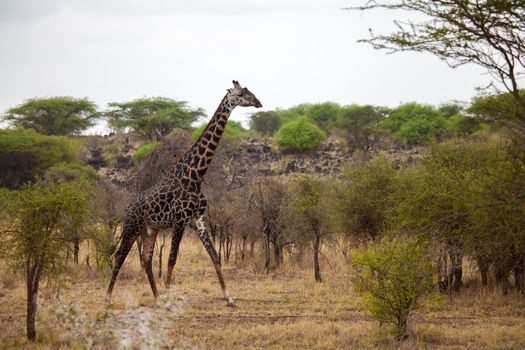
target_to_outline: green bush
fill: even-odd
[[[265,112],[258,112],[254,114],[250,117],[250,128],[264,135],[272,135],[278,130],[281,125],[281,118],[277,112],[271,111]]]
[[[308,121],[305,116],[284,125],[278,130],[275,136],[276,142],[283,148],[302,151],[315,149],[326,137],[326,133],[314,124]]]
[[[72,181],[80,178],[84,178],[90,180],[94,180],[98,179],[98,174],[96,170],[91,166],[85,165],[78,163],[62,163],[49,168],[46,172],[44,177],[54,183],[60,183]]]
[[[408,103],[398,107],[392,111],[388,118],[383,121],[384,125],[390,132],[394,140],[405,142],[411,144],[422,144],[430,142],[442,136],[446,133],[445,119],[440,111],[429,105],[423,105],[416,103]]]
[[[301,104],[285,109],[277,109],[276,112],[280,117],[283,125],[296,120],[301,117],[305,116],[307,108],[309,108],[310,104],[309,104],[303,103],[305,104]]]
[[[340,182],[333,200],[332,217],[335,231],[344,233],[349,236],[359,239],[377,239],[384,232],[388,225],[388,215],[394,203],[391,197],[396,189],[396,172],[392,163],[386,159],[382,154],[369,161],[364,161],[357,165],[348,165],[344,166],[340,175]]]
[[[224,138],[238,139],[242,137],[246,136],[250,134],[249,130],[243,127],[241,123],[237,121],[229,120],[227,123],[223,133]],[[207,126],[209,124],[202,124],[194,129],[191,134],[192,140],[197,140],[201,135]]]
[[[71,140],[62,136],[50,136],[42,135],[32,130],[20,129],[12,130],[0,130],[0,187],[16,188],[25,183],[33,181],[37,177],[43,175],[46,170],[55,165],[62,163],[66,163],[79,162],[76,151],[75,146]]]
[[[149,142],[151,143],[146,143],[142,145],[133,153],[132,158],[134,161],[138,162],[152,152],[155,148],[159,146],[161,144],[158,142]]]
[[[451,117],[446,120],[446,127],[450,135],[454,136],[469,135],[477,131],[482,130],[489,130],[490,126],[487,124],[482,122],[478,119],[462,115],[456,115]]]
[[[393,327],[392,331],[397,340],[406,339],[409,335],[409,318],[412,312],[419,308],[434,294],[433,281],[433,268],[428,254],[426,245],[420,241],[413,238],[398,236],[396,238],[384,239],[372,242],[365,246],[355,249],[352,253],[354,268],[352,280],[356,291],[361,297],[365,307],[371,313],[373,317],[381,323],[391,324]]]
[[[341,109],[339,105],[331,102],[326,102],[324,103],[314,104],[310,106],[306,109],[306,115],[308,119],[324,130],[327,130],[333,127],[336,120],[339,114]]]

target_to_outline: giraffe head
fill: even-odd
[[[256,98],[254,94],[250,92],[247,88],[241,86],[238,81],[233,80],[233,88],[228,89],[228,99],[230,103],[234,106],[242,106],[247,107],[252,106],[258,108],[262,107],[262,105],[258,99]]]

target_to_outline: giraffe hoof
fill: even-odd
[[[229,307],[233,308],[237,307],[236,303],[232,300],[228,301],[228,302],[226,306]]]

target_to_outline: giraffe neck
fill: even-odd
[[[210,121],[203,132],[194,144],[176,163],[174,168],[176,177],[181,178],[189,178],[190,182],[195,182],[199,184],[202,182],[213,157],[229,117],[235,106],[229,101],[228,94],[223,99]]]

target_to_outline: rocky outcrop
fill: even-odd
[[[364,156],[356,152],[352,153],[348,148],[335,140],[330,140],[321,145],[317,150],[306,152],[284,152],[276,148],[269,139],[253,137],[238,141],[225,139],[222,142],[209,169],[209,175],[205,181],[206,184],[209,178],[220,178],[237,186],[241,186],[252,176],[284,176],[296,173],[326,175],[337,175],[345,164],[353,164],[373,158],[378,155],[379,151],[371,150]],[[130,155],[126,154],[118,155],[110,168],[101,168],[100,174],[109,178],[115,183],[125,187],[134,192],[143,190],[158,181],[171,166],[177,157],[184,153],[193,142],[186,131],[176,130],[164,138],[161,145],[137,164],[132,161]],[[391,160],[398,168],[412,164],[421,156],[421,148],[411,148],[405,149],[397,147],[388,149],[382,152],[386,158]],[[130,140],[126,137],[122,149],[129,151]]]

